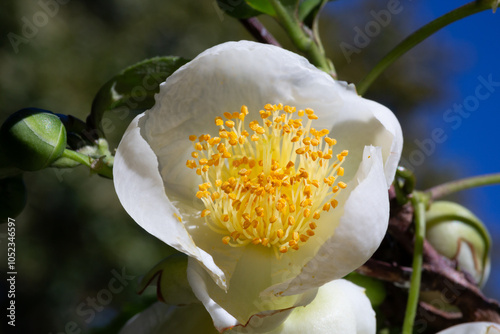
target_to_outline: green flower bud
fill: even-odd
[[[187,279],[187,264],[188,258],[185,254],[177,253],[167,257],[159,263],[153,268],[142,278],[138,288],[139,293],[141,293],[150,285],[155,285],[157,288],[157,295],[159,300],[167,304],[174,305],[185,305],[199,302],[192,291],[192,290]]]
[[[462,206],[452,202],[443,201],[433,202],[426,214],[426,238],[430,243],[438,252],[446,257],[457,261],[459,269],[468,272],[474,279],[478,285],[483,285],[488,278],[490,265],[489,252],[491,239],[487,230],[479,219],[471,212]]]
[[[39,109],[31,108],[20,110],[9,117],[2,126],[0,130],[0,141],[8,160],[16,167],[26,171],[36,171],[47,167],[53,162],[61,156],[66,146],[66,131],[64,126],[58,117],[51,112]]]
[[[379,306],[385,300],[386,296],[386,290],[383,282],[377,279],[359,274],[355,272],[353,272],[343,278],[359,286],[364,288],[366,295],[369,299],[373,307]]]

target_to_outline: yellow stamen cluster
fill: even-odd
[[[192,160],[187,161],[186,166],[196,171],[203,181],[199,186],[196,197],[202,200],[206,208],[201,213],[210,229],[222,235],[222,243],[232,246],[243,246],[251,243],[273,248],[277,256],[291,249],[296,250],[311,237],[315,235],[316,223],[322,212],[337,207],[338,202],[335,198],[341,189],[346,188],[347,184],[343,182],[336,182],[338,177],[344,175],[342,164],[348,154],[347,149],[335,155],[331,149],[336,143],[335,139],[328,137],[329,131],[325,129],[318,131],[311,127],[312,121],[318,119],[313,110],[309,108],[297,111],[295,107],[267,104],[260,112],[262,123],[254,120],[249,123],[249,131],[245,129],[245,118],[248,114],[247,106],[242,106],[240,112],[224,113],[224,118],[218,116],[214,122],[219,128],[218,136],[212,137],[207,134],[188,137],[193,143]],[[302,119],[291,117],[295,113],[308,119],[304,126]]]

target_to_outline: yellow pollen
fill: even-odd
[[[296,107],[279,104],[266,104],[256,115],[257,120],[246,120],[249,110],[245,105],[237,112],[224,112],[222,117],[215,117],[214,137],[208,134],[190,135],[189,140],[193,142],[194,151],[190,153],[193,160],[187,160],[186,167],[194,170],[202,178],[195,196],[206,206],[200,214],[213,232],[222,235],[222,243],[234,247],[247,246],[268,248],[273,250],[278,259],[290,250],[298,251],[305,242],[315,235],[316,223],[329,224],[328,219],[320,220],[320,212],[336,208],[339,204],[335,198],[338,192],[348,186],[345,182],[336,180],[346,172],[341,166],[348,155],[348,150],[333,152],[332,147],[338,142],[330,137],[327,129],[317,129],[310,127],[319,117],[311,108],[297,111]],[[303,121],[302,116],[308,117]]]

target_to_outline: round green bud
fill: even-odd
[[[365,292],[371,303],[372,307],[376,307],[380,305],[385,300],[386,296],[386,290],[383,282],[374,278],[362,275],[356,272],[352,272],[344,278],[361,287],[365,288]]]
[[[172,305],[185,305],[200,302],[195,296],[189,284],[187,277],[187,266],[188,258],[185,254],[179,253],[174,253],[161,261],[146,274],[141,280],[139,284],[139,293],[142,293],[148,285],[156,285],[158,299],[163,302]]]
[[[460,205],[452,202],[444,201],[437,201],[432,204],[426,214],[426,238],[438,253],[450,259],[457,261],[459,269],[468,272],[474,279],[478,285],[483,285],[489,274],[489,268],[490,264],[489,255],[489,251],[491,239],[487,230],[483,224],[472,212]]]
[[[7,217],[14,218],[18,216],[22,211],[26,204],[27,197],[26,192],[26,188],[21,174],[0,179],[0,198],[3,198],[0,202],[0,217],[2,217],[1,223],[7,222]]]
[[[20,110],[9,117],[2,126],[0,130],[0,142],[6,156],[12,165],[20,169],[27,171],[36,171],[47,167],[61,156],[66,146],[66,130],[60,119],[54,114],[48,111],[34,108],[29,108]]]

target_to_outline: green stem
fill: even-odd
[[[301,26],[301,22],[294,18],[279,0],[269,0],[276,13],[276,17],[290,37],[294,45],[302,52],[303,52],[313,65],[335,77],[337,76],[332,62],[325,55],[323,48],[320,44],[321,42],[316,41],[305,33]]]
[[[411,200],[414,210],[415,238],[411,280],[410,281],[410,287],[403,327],[402,334],[411,334],[413,331],[413,326],[418,304],[422,271],[423,255],[423,247],[425,235],[425,211],[427,199],[426,195],[420,192],[414,191]]]
[[[386,55],[356,86],[359,95],[363,95],[370,86],[378,77],[383,71],[398,59],[405,53],[418,44],[442,28],[456,21],[479,12],[492,8],[493,2],[498,0],[479,0],[477,1],[473,1],[458,8],[457,8],[427,24],[409,36]]]
[[[72,160],[84,165],[88,167],[93,171],[102,176],[112,179],[113,177],[112,171],[112,167],[111,167],[104,163],[99,159],[95,159],[88,156],[66,148],[61,156]]]
[[[453,181],[442,184],[431,188],[426,191],[429,195],[431,199],[437,199],[459,191],[468,189],[487,185],[500,184],[500,173],[494,173],[496,174],[491,174],[473,177]]]

